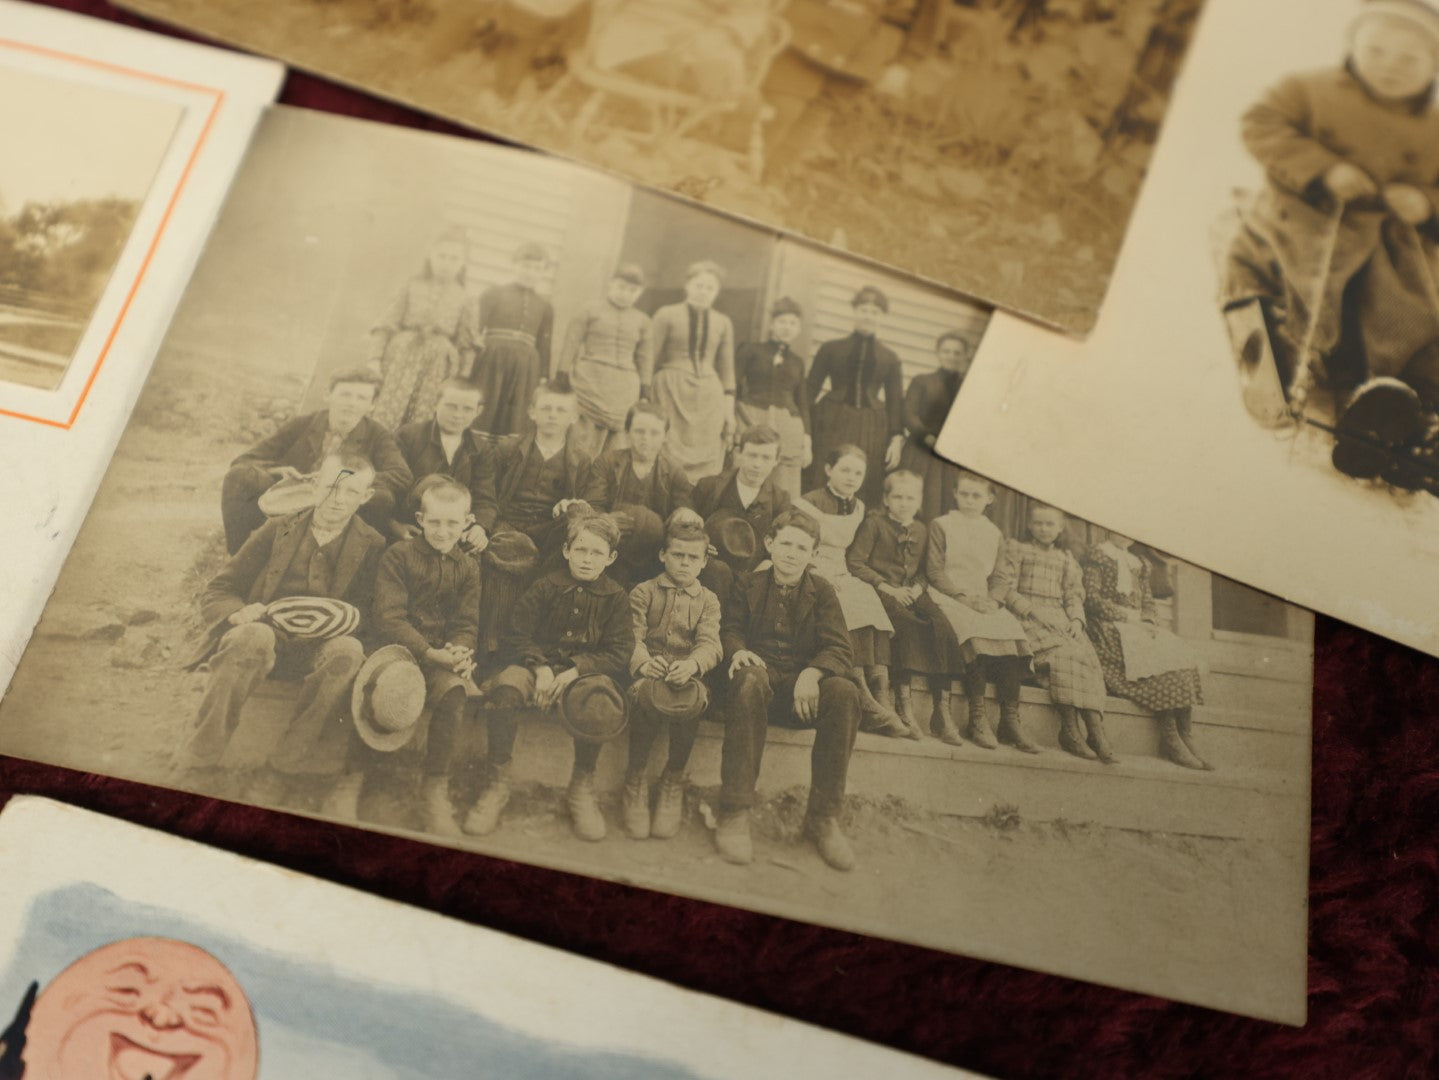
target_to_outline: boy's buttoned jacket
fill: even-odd
[[[799,667],[814,667],[831,676],[848,676],[854,664],[849,635],[837,595],[830,583],[806,569],[790,601],[793,605],[793,644]],[[735,653],[748,648],[759,631],[758,623],[764,609],[766,593],[771,586],[774,572],[767,569],[738,575],[722,612],[721,637],[725,661],[732,659]]]
[[[473,650],[476,646],[480,600],[480,580],[477,562],[456,547],[441,555],[421,535],[392,545],[380,559],[375,590],[375,624],[378,636],[388,643],[404,645],[423,665],[427,649],[453,643]]]
[[[628,596],[623,588],[605,574],[593,582],[577,582],[565,567],[544,575],[521,596],[512,613],[505,648],[507,662],[533,669],[547,665],[558,672],[573,667],[582,675],[600,673],[623,683],[627,679],[629,662],[634,650],[634,635]]]

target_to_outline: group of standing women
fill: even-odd
[[[859,445],[880,468],[871,468],[860,495],[868,506],[878,507],[885,471],[903,467],[924,478],[922,516],[930,520],[953,507],[954,467],[933,454],[934,442],[968,364],[972,347],[959,331],[944,332],[936,343],[938,369],[903,384],[900,358],[878,336],[890,302],[882,289],[866,285],[852,297],[853,331],[819,346],[809,367],[794,346],[803,332],[804,311],[795,300],[783,296],[770,307],[766,337],[739,346],[733,321],[716,307],[726,275],[717,263],[703,259],[687,267],[683,299],[646,315],[635,306],[647,283],[641,267],[618,267],[603,297],[582,309],[571,321],[552,371],[553,306],[539,291],[551,268],[551,254],[539,243],[525,243],[514,252],[512,280],[471,297],[465,282],[469,243],[461,230],[439,236],[419,273],[408,281],[372,335],[371,364],[383,380],[372,417],[390,429],[432,415],[442,381],[454,375],[469,376],[485,393],[477,428],[496,436],[526,431],[529,402],[539,381],[556,378],[576,393],[581,419],[573,433],[590,455],[624,444],[623,420],[630,404],[645,397],[668,416],[667,452],[692,481],[723,471],[728,451],[744,428],[767,425],[781,434],[780,462],[773,479],[793,497],[824,483],[823,464],[839,445]]]

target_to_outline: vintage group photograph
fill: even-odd
[[[239,0],[127,0],[125,6],[527,145],[548,150],[898,268],[1075,332],[1085,332],[1095,319],[1197,13],[1200,0],[284,0],[257,8]]]
[[[1312,8],[1311,33],[1286,37],[1284,10],[1223,0],[1209,6],[1178,91],[1104,316],[1082,344],[1005,318],[995,320],[960,399],[945,451],[1070,508],[1083,508],[1219,572],[1439,656],[1439,597],[1428,569],[1439,556],[1439,251],[1438,109],[1432,91],[1439,65],[1439,8],[1406,0],[1326,0]],[[1162,485],[1180,498],[1143,501],[1086,476],[1122,454],[1141,489]],[[1054,467],[1058,448],[1078,454],[1085,467]]]
[[[173,137],[184,108],[176,103],[96,86],[12,65],[19,54],[0,43],[0,188],[0,381],[43,390],[57,389],[76,354]]]
[[[989,319],[963,298],[586,169],[529,153],[278,108],[263,123],[78,541],[0,711],[0,751],[430,840],[1290,1022],[1303,1021],[1312,619],[1305,613],[942,460],[932,447]]]

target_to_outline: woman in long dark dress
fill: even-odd
[[[960,468],[938,456],[934,450],[936,440],[970,363],[972,352],[968,339],[960,332],[951,330],[940,335],[935,346],[939,368],[935,371],[912,379],[904,399],[904,422],[907,434],[901,455],[900,467],[913,471],[922,478],[923,490],[920,518],[931,521],[954,508],[954,485]]]
[[[485,290],[471,310],[472,335],[482,343],[471,376],[484,392],[483,406],[474,428],[499,436],[529,431],[528,411],[537,383],[549,375],[554,312],[550,302],[538,292],[553,262],[547,249],[537,242],[522,243],[513,256],[514,280]]]
[[[887,296],[875,286],[864,286],[853,296],[854,330],[849,336],[824,343],[817,352],[807,378],[807,390],[811,403],[812,462],[822,464],[839,445],[857,444],[876,467],[871,467],[860,493],[867,505],[880,505],[885,471],[898,466],[903,442],[903,398],[901,365],[897,353],[877,340],[876,334],[880,321],[890,308]],[[822,467],[812,466],[806,476],[806,489],[822,488],[826,480]]]

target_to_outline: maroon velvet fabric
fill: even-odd
[[[1309,1024],[1295,1029],[761,915],[119,781],[0,758],[0,791],[52,797],[858,1036],[1002,1077],[1198,1077],[1415,1078],[1439,1076],[1439,707],[1439,662],[1322,617],[1318,622],[1315,695]],[[287,103],[457,134],[452,125],[300,74],[291,74],[281,99]],[[53,5],[163,32],[172,31],[93,0],[64,0]]]

